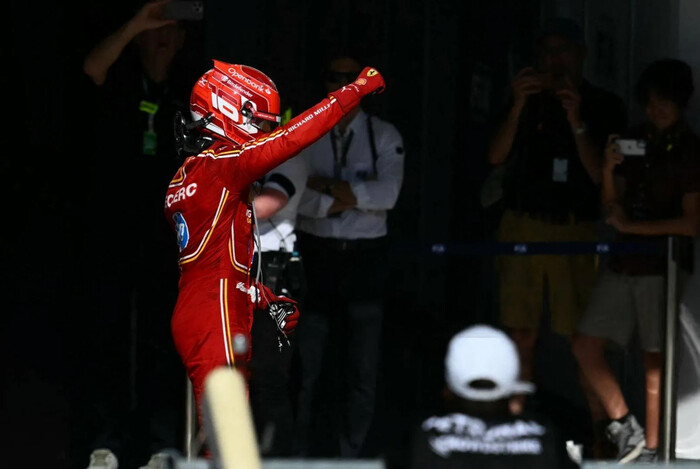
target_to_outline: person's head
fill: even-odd
[[[568,77],[575,83],[581,79],[583,71],[583,64],[587,53],[583,31],[577,22],[572,19],[561,17],[547,19],[537,34],[535,42],[535,51],[538,71],[550,75],[552,81],[551,86],[556,88],[561,87],[564,77]]]
[[[214,67],[201,76],[193,88],[190,100],[190,110],[194,121],[201,121],[203,131],[219,139],[223,138],[239,145],[257,138],[277,127],[280,121],[280,100],[276,85],[266,74],[253,67],[214,60]]]
[[[448,345],[445,361],[445,380],[448,390],[456,397],[463,400],[486,405],[500,401],[507,403],[514,396],[534,392],[534,384],[519,380],[520,364],[518,352],[514,343],[506,333],[491,326],[478,324],[467,328],[453,336]]]
[[[350,53],[341,53],[329,60],[324,79],[327,93],[333,92],[344,86],[354,82],[357,77],[363,69],[363,65],[357,57]]]
[[[694,91],[692,69],[688,64],[680,60],[667,58],[658,60],[650,64],[642,73],[637,83],[635,92],[638,101],[646,110],[646,114],[649,121],[657,130],[661,131],[671,127],[683,118],[683,114]]]
[[[180,23],[172,23],[153,29],[149,29],[142,32],[134,39],[139,49],[140,56],[143,63],[159,63],[170,64],[184,44],[185,36],[185,29]]]

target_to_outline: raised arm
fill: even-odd
[[[624,189],[623,183],[615,177],[614,170],[624,160],[624,156],[619,151],[619,146],[613,141],[620,136],[616,134],[610,134],[605,149],[603,166],[601,172],[602,181],[601,200],[605,212],[609,212],[612,206],[616,204],[620,206]]]
[[[230,187],[234,185],[251,184],[288,159],[296,155],[303,149],[331,130],[336,123],[347,113],[359,104],[361,98],[367,95],[382,92],[385,86],[384,80],[377,70],[367,66],[354,82],[333,92],[326,98],[311,108],[303,112],[279,129],[260,138],[244,144],[238,149],[214,155],[224,167],[217,170],[226,184]]]
[[[157,0],[148,2],[130,19],[114,32],[98,43],[86,56],[83,63],[83,70],[93,81],[98,87],[105,83],[109,69],[117,60],[127,45],[140,33],[146,30],[153,29],[169,24],[176,23],[176,20],[167,20],[161,19],[161,14],[164,4],[173,0]]]
[[[488,154],[489,163],[496,165],[506,162],[510,153],[517,130],[521,113],[529,96],[537,93],[542,90],[542,84],[541,80],[532,67],[526,67],[517,74],[511,83],[511,87],[513,95],[513,101],[511,106],[503,119],[499,122],[498,126],[491,139]]]

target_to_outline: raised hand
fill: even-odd
[[[573,82],[570,77],[566,76],[563,83],[565,85],[555,93],[560,99],[562,106],[566,112],[568,122],[572,128],[578,128],[582,124],[580,112],[580,107],[582,99],[579,91]]]
[[[511,82],[511,88],[514,98],[514,106],[521,110],[529,96],[541,92],[543,89],[543,83],[542,79],[535,71],[534,67],[525,67],[517,73]]]
[[[133,28],[139,32],[158,28],[169,24],[173,24],[177,22],[176,20],[162,18],[163,6],[173,0],[155,0],[146,2],[131,20],[130,23]]]
[[[608,138],[604,153],[603,170],[609,172],[613,171],[615,167],[620,164],[624,161],[624,156],[619,151],[619,147],[615,141],[620,136],[617,134],[610,134]]]

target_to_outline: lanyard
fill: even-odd
[[[158,110],[158,104],[146,100],[142,100],[139,105],[139,110],[148,114],[148,129],[143,132],[142,145],[142,153],[145,155],[155,155],[157,148],[157,137],[154,123],[156,114]]]
[[[152,83],[144,76],[142,76],[142,87],[143,95],[152,99],[158,99],[154,102],[147,99],[142,99],[139,104],[139,111],[147,113],[147,129],[143,131],[142,148],[143,155],[156,155],[157,152],[158,140],[155,128],[155,117],[159,109],[159,105],[163,96],[167,94],[167,85],[161,86],[156,85],[152,88]]]
[[[154,132],[154,121],[155,115],[159,108],[158,104],[146,100],[142,100],[139,105],[139,110],[148,114],[148,132]]]
[[[161,88],[162,92],[157,92],[158,88],[153,91],[149,80],[144,76],[142,76],[142,91],[145,96],[149,97],[155,94],[155,97],[159,100],[156,102],[150,101],[146,99],[142,99],[139,104],[139,110],[148,114],[148,132],[155,133],[155,129],[154,124],[155,120],[155,116],[159,109],[159,104],[163,96],[167,91],[167,84],[165,88]]]
[[[354,134],[351,128],[346,136],[338,136],[334,130],[331,133],[332,148],[334,153],[334,177],[337,179],[341,179],[342,168],[346,167],[347,163],[347,153]]]

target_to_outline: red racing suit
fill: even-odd
[[[195,401],[199,410],[205,377],[216,367],[237,365],[236,360],[250,360],[252,344],[246,357],[234,357],[231,340],[238,332],[246,335],[249,345],[257,286],[249,273],[254,247],[251,184],[332,129],[342,116],[358,104],[362,95],[356,87],[350,86],[334,92],[325,99],[272,133],[239,146],[227,140],[216,140],[210,147],[199,154],[186,159],[169,184],[165,200],[165,214],[178,238],[180,275],[178,298],[171,321],[171,328],[175,345],[193,385]]]

